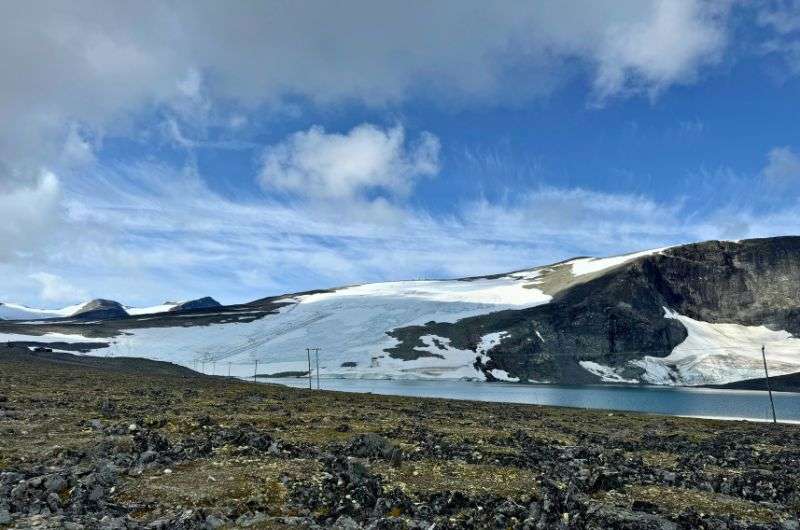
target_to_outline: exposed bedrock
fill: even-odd
[[[103,299],[95,299],[86,304],[72,315],[72,318],[84,320],[125,318],[129,316],[122,305],[115,301]]]
[[[220,303],[213,298],[207,296],[199,299],[182,302],[169,310],[173,312],[191,310],[209,309],[223,307]]]

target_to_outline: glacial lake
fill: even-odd
[[[409,380],[321,379],[320,386],[324,390],[390,395],[562,406],[569,407],[643,412],[669,415],[712,418],[733,420],[772,421],[767,391],[707,389],[703,388],[685,388],[614,386],[604,385],[581,386],[487,383],[453,380],[426,381]],[[778,421],[800,423],[800,393],[773,392]],[[271,378],[258,381],[308,389],[308,378]],[[314,379],[313,388],[318,383]]]

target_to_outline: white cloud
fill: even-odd
[[[795,75],[800,74],[800,0],[769,0],[759,4],[756,20],[758,24],[770,30],[771,34],[760,47],[760,52],[775,55],[785,63],[788,74]]]
[[[715,11],[703,0],[619,0],[610,5],[592,0],[489,4],[476,0],[454,0],[418,5],[361,1],[264,3],[177,2],[165,4],[133,3],[123,6],[88,0],[56,8],[45,2],[0,4],[0,62],[14,76],[6,76],[0,94],[0,125],[0,156],[16,166],[37,167],[62,146],[70,122],[115,133],[125,132],[137,112],[162,104],[185,107],[188,101],[200,106],[200,115],[211,100],[247,105],[279,101],[286,96],[302,96],[317,102],[355,101],[382,104],[424,94],[447,105],[475,97],[490,105],[537,96],[552,89],[570,70],[562,66],[577,59],[585,63],[601,97],[635,89],[651,92],[692,80],[699,67],[710,63],[725,47],[727,11]]]
[[[427,132],[422,133],[417,141],[409,145],[402,125],[383,130],[371,124],[361,124],[345,134],[327,133],[321,126],[315,126],[306,131],[294,133],[286,141],[268,147],[263,153],[263,164],[259,178],[263,187],[268,190],[279,190],[317,199],[352,199],[371,191],[381,191],[396,195],[406,195],[410,190],[417,178],[436,174],[439,169],[439,154],[440,144],[437,137]]]
[[[45,301],[50,302],[65,303],[73,303],[84,300],[88,297],[86,293],[83,289],[76,287],[57,275],[44,272],[39,272],[30,275],[30,278],[36,281],[40,287],[40,298]]]
[[[601,100],[628,91],[645,91],[651,94],[656,94],[673,84],[693,82],[701,68],[719,60],[727,40],[725,24],[727,12],[713,9],[713,4],[691,0],[661,0],[655,2],[646,17],[621,26],[606,27],[607,36],[600,48],[598,56],[598,73],[595,79],[595,87]]]
[[[350,208],[324,206],[327,201],[236,200],[224,197],[212,190],[194,169],[181,169],[162,164],[143,163],[113,168],[94,168],[66,191],[68,237],[55,239],[37,261],[1,265],[0,272],[13,278],[43,271],[63,277],[81,276],[80,285],[99,295],[132,304],[158,303],[164,300],[212,295],[224,302],[238,302],[283,292],[371,281],[426,277],[455,277],[512,270],[560,260],[576,255],[604,255],[705,239],[750,237],[800,231],[797,202],[755,214],[749,204],[691,210],[682,202],[662,202],[640,194],[606,193],[576,188],[541,187],[517,189],[504,200],[481,200],[457,204],[453,214],[432,214],[408,204],[349,199]],[[7,300],[34,303],[19,282],[3,286]],[[130,278],[136,278],[137,290],[130,291]],[[64,301],[75,301],[74,295],[63,294]]]
[[[757,14],[757,20],[760,25],[770,27],[780,34],[787,34],[800,31],[800,0],[769,0],[765,2],[762,2]]]
[[[180,147],[190,149],[197,146],[197,142],[191,140],[184,135],[178,122],[175,118],[169,117],[163,123],[164,134],[169,141]]]
[[[82,236],[53,247],[48,263],[54,272],[79,269],[92,291],[130,303],[155,303],[164,299],[211,294],[231,303],[287,291],[369,281],[421,277],[450,277],[516,269],[562,259],[572,254],[602,254],[695,239],[693,229],[683,222],[681,209],[638,196],[606,194],[577,189],[546,188],[520,191],[514,200],[498,203],[483,201],[462,204],[455,215],[434,215],[412,207],[350,199],[350,209],[306,202],[291,203],[270,199],[242,202],[224,198],[210,190],[197,173],[157,164],[141,164],[100,171],[87,178],[83,187],[72,187],[68,201],[69,221]],[[136,294],[129,289],[130,277],[138,278]],[[88,270],[83,263],[96,264]]]
[[[800,184],[800,157],[788,147],[775,147],[767,154],[768,162],[761,173],[769,185],[779,188],[784,189]]]
[[[54,235],[60,218],[59,205],[61,190],[59,179],[53,173],[45,171],[41,173],[38,179],[30,184],[3,190],[0,185],[0,210],[2,218],[0,222],[0,262],[25,257],[30,258],[32,252],[39,251]]]
[[[418,97],[446,106],[478,100],[482,105],[506,105],[547,94],[575,72],[564,65],[583,64],[601,99],[620,94],[662,91],[673,84],[691,82],[700,67],[709,64],[726,47],[726,10],[714,14],[702,0],[620,0],[610,5],[592,0],[490,4],[477,0],[450,0],[416,5],[349,0],[343,2],[223,3],[213,1],[117,4],[86,0],[59,7],[47,2],[20,3],[0,2],[0,62],[7,72],[0,95],[0,188],[28,190],[36,186],[41,167],[52,168],[68,181],[69,169],[101,157],[91,139],[152,134],[139,128],[145,115],[163,125],[170,141],[191,149],[205,145],[210,125],[236,129],[246,123],[238,118],[263,103],[274,108],[295,108],[297,101],[321,104],[352,103],[380,106]],[[370,186],[400,195],[409,176],[435,173],[435,138],[423,135],[422,145],[403,162],[413,165],[379,175],[365,166],[327,178],[324,159],[315,166],[293,166],[294,160],[277,160],[294,172],[272,182],[294,192],[301,179],[309,179],[310,191],[325,196],[354,193]],[[360,137],[390,152],[403,130],[378,131],[358,130],[337,141],[343,151]],[[298,145],[320,135],[334,152],[335,137],[313,130],[294,140]],[[361,156],[351,163],[378,164]],[[12,225],[26,222],[6,216]],[[240,148],[234,141],[219,147]]]
[[[512,199],[492,202],[484,200],[466,205],[462,216],[465,232],[473,231],[488,240],[525,244],[542,244],[568,252],[604,254],[619,249],[640,249],[663,245],[664,241],[678,241],[691,240],[693,229],[681,220],[682,209],[680,204],[661,204],[645,196],[621,193],[617,194],[592,191],[579,188],[542,187],[517,193]]]
[[[64,166],[72,168],[78,168],[87,166],[96,162],[96,158],[93,145],[81,133],[76,126],[70,128],[65,140],[60,159],[60,161]]]
[[[525,3],[466,0],[415,3],[351,0],[340,2],[223,2],[117,3],[85,0],[68,4],[0,2],[0,62],[6,71],[0,97],[0,271],[27,279],[33,271],[14,258],[36,254],[42,269],[54,274],[72,268],[104,296],[130,297],[130,278],[135,276],[141,303],[208,293],[240,300],[266,294],[236,283],[244,277],[266,291],[420,275],[458,275],[508,269],[565,257],[565,253],[608,253],[723,233],[706,215],[689,225],[681,204],[663,204],[647,197],[557,188],[522,189],[512,202],[471,202],[449,217],[437,217],[399,200],[419,179],[438,172],[438,139],[429,133],[408,140],[402,127],[383,129],[365,124],[341,135],[313,127],[267,149],[261,175],[264,185],[311,201],[233,200],[212,192],[198,173],[156,163],[103,166],[98,138],[136,138],[142,123],[159,122],[169,141],[190,150],[207,144],[206,132],[212,124],[238,131],[258,120],[249,113],[261,105],[294,110],[309,102],[324,106],[362,104],[384,109],[410,98],[422,98],[439,105],[507,105],[548,94],[581,68],[600,103],[619,96],[661,93],[676,84],[692,83],[727,50],[731,25],[726,3],[697,0],[569,0]],[[725,233],[765,230],[740,210]],[[212,145],[236,149],[243,145],[233,140]],[[789,216],[777,211],[771,218],[784,223]],[[783,33],[785,29],[764,18],[766,26]],[[342,208],[340,202],[357,201],[358,208]]]

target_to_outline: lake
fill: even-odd
[[[768,393],[763,391],[660,387],[595,385],[582,386],[488,383],[452,380],[425,381],[409,380],[321,379],[321,389],[328,390],[406,396],[563,406],[570,407],[645,412],[681,416],[764,421],[771,420]],[[800,424],[800,394],[773,392],[778,420]],[[259,379],[259,381],[301,388],[308,388],[308,378],[282,378],[278,379]]]

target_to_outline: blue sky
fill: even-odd
[[[797,123],[800,80],[800,1],[620,0],[609,5],[583,0],[496,3],[491,10],[482,2],[393,3],[352,1],[337,3],[184,3],[113,6],[102,2],[2,4],[0,18],[0,60],[9,76],[0,95],[0,266],[0,300],[52,307],[101,296],[136,305],[211,295],[228,304],[285,292],[369,281],[462,276],[524,268],[580,255],[606,255],[707,239],[731,239],[800,233],[800,142]]]

